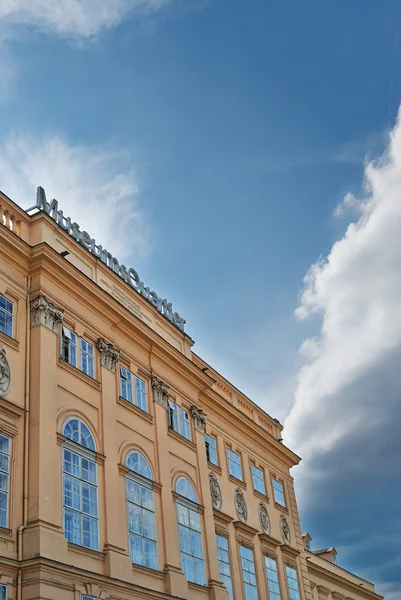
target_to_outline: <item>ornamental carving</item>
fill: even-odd
[[[281,532],[283,539],[286,544],[290,544],[291,542],[291,536],[289,526],[286,518],[284,515],[280,515],[280,526]]]
[[[259,518],[262,529],[265,534],[268,535],[270,534],[270,520],[267,509],[265,503],[263,503],[263,502],[259,504]]]
[[[10,369],[8,361],[6,357],[6,352],[3,346],[0,344],[0,397],[5,396],[8,392],[10,388],[11,384],[11,378]]]
[[[241,522],[246,523],[248,516],[248,511],[246,502],[243,493],[242,489],[237,488],[234,494],[235,506],[238,517]]]
[[[113,372],[115,372],[116,368],[116,364],[119,359],[120,351],[115,348],[112,344],[106,342],[103,337],[97,340],[97,349],[99,350],[100,356],[101,365]]]
[[[55,332],[57,332],[58,325],[62,323],[64,310],[55,306],[54,304],[48,301],[44,295],[41,295],[32,301],[31,302],[31,328],[39,325],[43,325]]]
[[[168,398],[169,386],[162,381],[157,378],[158,377],[153,376],[151,382],[153,393],[154,401],[158,403],[164,407],[167,407],[168,402]]]
[[[202,409],[193,405],[190,409],[192,416],[194,419],[195,429],[203,433],[205,432],[206,425],[207,421],[207,417],[204,413]]]
[[[216,476],[213,472],[209,472],[209,481],[210,491],[213,509],[214,508],[220,511],[222,503],[222,499],[221,490]]]

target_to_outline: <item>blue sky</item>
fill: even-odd
[[[399,408],[399,381],[394,373],[401,347],[397,259],[401,257],[399,240],[401,184],[398,175],[400,149],[397,116],[401,94],[400,1],[334,0],[327,1],[263,0],[104,0],[102,13],[93,0],[79,2],[11,0],[0,11],[0,189],[26,208],[33,203],[36,185],[43,185],[77,221],[125,258],[162,295],[168,297],[187,321],[186,330],[196,341],[194,349],[270,413],[286,422],[288,443],[305,457],[297,477],[303,528],[309,530],[316,545],[336,545],[340,564],[378,582],[378,590],[395,599],[401,590],[401,515],[394,499],[400,491],[400,465],[391,458],[401,449],[393,422]],[[390,130],[394,140],[386,162],[369,171],[368,158],[378,158],[388,147]],[[304,289],[303,277],[321,256],[330,259],[313,270]]]

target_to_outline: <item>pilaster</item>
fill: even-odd
[[[30,371],[30,406],[29,423],[30,433],[28,509],[28,522],[24,534],[24,560],[38,555],[63,561],[67,559],[67,542],[63,534],[62,511],[60,499],[62,495],[62,464],[60,448],[57,443],[57,397],[58,393],[57,378],[57,368],[59,353],[59,345],[58,330],[63,318],[63,309],[56,307],[42,295],[31,302]]]
[[[198,471],[200,480],[200,489],[204,491],[202,499],[204,507],[204,545],[207,549],[207,556],[209,576],[209,585],[211,589],[211,598],[218,600],[228,600],[229,596],[225,586],[221,583],[217,551],[212,499],[210,491],[210,481],[205,448],[205,442],[204,435],[207,418],[202,409],[192,405],[191,412],[194,419],[195,441],[197,448]]]
[[[188,583],[181,568],[181,558],[176,517],[176,508],[172,493],[170,456],[168,450],[169,446],[167,413],[168,405],[168,395],[169,387],[155,376],[152,379],[152,385],[154,405],[154,417],[156,436],[156,447],[161,487],[161,509],[164,533],[164,550],[165,562],[164,569],[166,577],[166,592],[175,597],[188,598]]]
[[[132,581],[132,566],[127,546],[127,532],[126,513],[119,504],[121,497],[116,491],[121,485],[121,479],[118,469],[119,460],[118,453],[118,444],[116,432],[117,414],[117,395],[116,366],[120,352],[111,343],[107,343],[103,338],[99,338],[96,345],[100,354],[101,405],[102,421],[103,452],[106,457],[103,467],[104,495],[104,549],[106,556],[106,567],[107,575],[125,580]]]

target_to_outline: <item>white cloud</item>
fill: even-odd
[[[22,26],[31,27],[43,31],[47,31],[57,35],[75,38],[89,38],[95,36],[105,29],[113,28],[129,16],[140,11],[151,11],[160,8],[170,0],[3,0],[0,4],[0,20],[8,26]]]
[[[14,201],[26,209],[34,205],[37,185],[41,185],[45,189],[48,201],[55,196],[65,215],[76,221],[107,249],[123,260],[138,253],[143,256],[148,255],[150,237],[145,215],[138,205],[139,188],[137,175],[128,152],[108,150],[98,147],[71,144],[55,134],[41,139],[14,134],[0,145],[0,189]]]
[[[321,259],[311,267],[304,280],[305,285],[296,314],[302,320],[314,314],[323,321],[317,339],[305,340],[301,348],[305,361],[298,374],[294,404],[285,422],[284,435],[286,443],[303,457],[304,461],[296,475],[301,508],[313,520],[318,507],[324,514],[319,523],[337,539],[327,539],[327,545],[337,545],[342,535],[341,524],[346,529],[351,519],[355,534],[350,546],[362,539],[366,542],[369,527],[364,519],[373,521],[376,530],[382,530],[387,536],[394,524],[390,515],[399,513],[398,495],[392,487],[401,477],[399,458],[401,447],[398,425],[401,411],[401,275],[401,109],[396,125],[391,134],[387,152],[378,162],[366,164],[362,200],[349,197],[344,203],[359,211],[359,218],[349,225],[343,237],[334,244],[327,258]],[[391,550],[389,544],[371,549],[375,556],[400,551],[401,543],[395,543]],[[374,561],[375,568],[384,582],[393,581],[383,565]],[[391,589],[401,590],[399,572]],[[383,511],[383,498],[386,498],[386,511]],[[355,549],[353,560],[359,554]]]

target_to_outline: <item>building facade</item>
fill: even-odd
[[[38,210],[26,212],[0,193],[0,600],[132,600],[136,599],[253,600],[318,600],[323,586],[304,546],[290,468],[301,460],[281,441],[282,427],[192,351],[193,341],[184,331],[186,321],[163,299],[144,285],[134,269],[128,269],[60,211],[55,201],[47,203],[42,189],[38,191]],[[346,598],[381,598],[373,592],[366,596],[348,594]],[[341,598],[327,586],[333,600]]]

